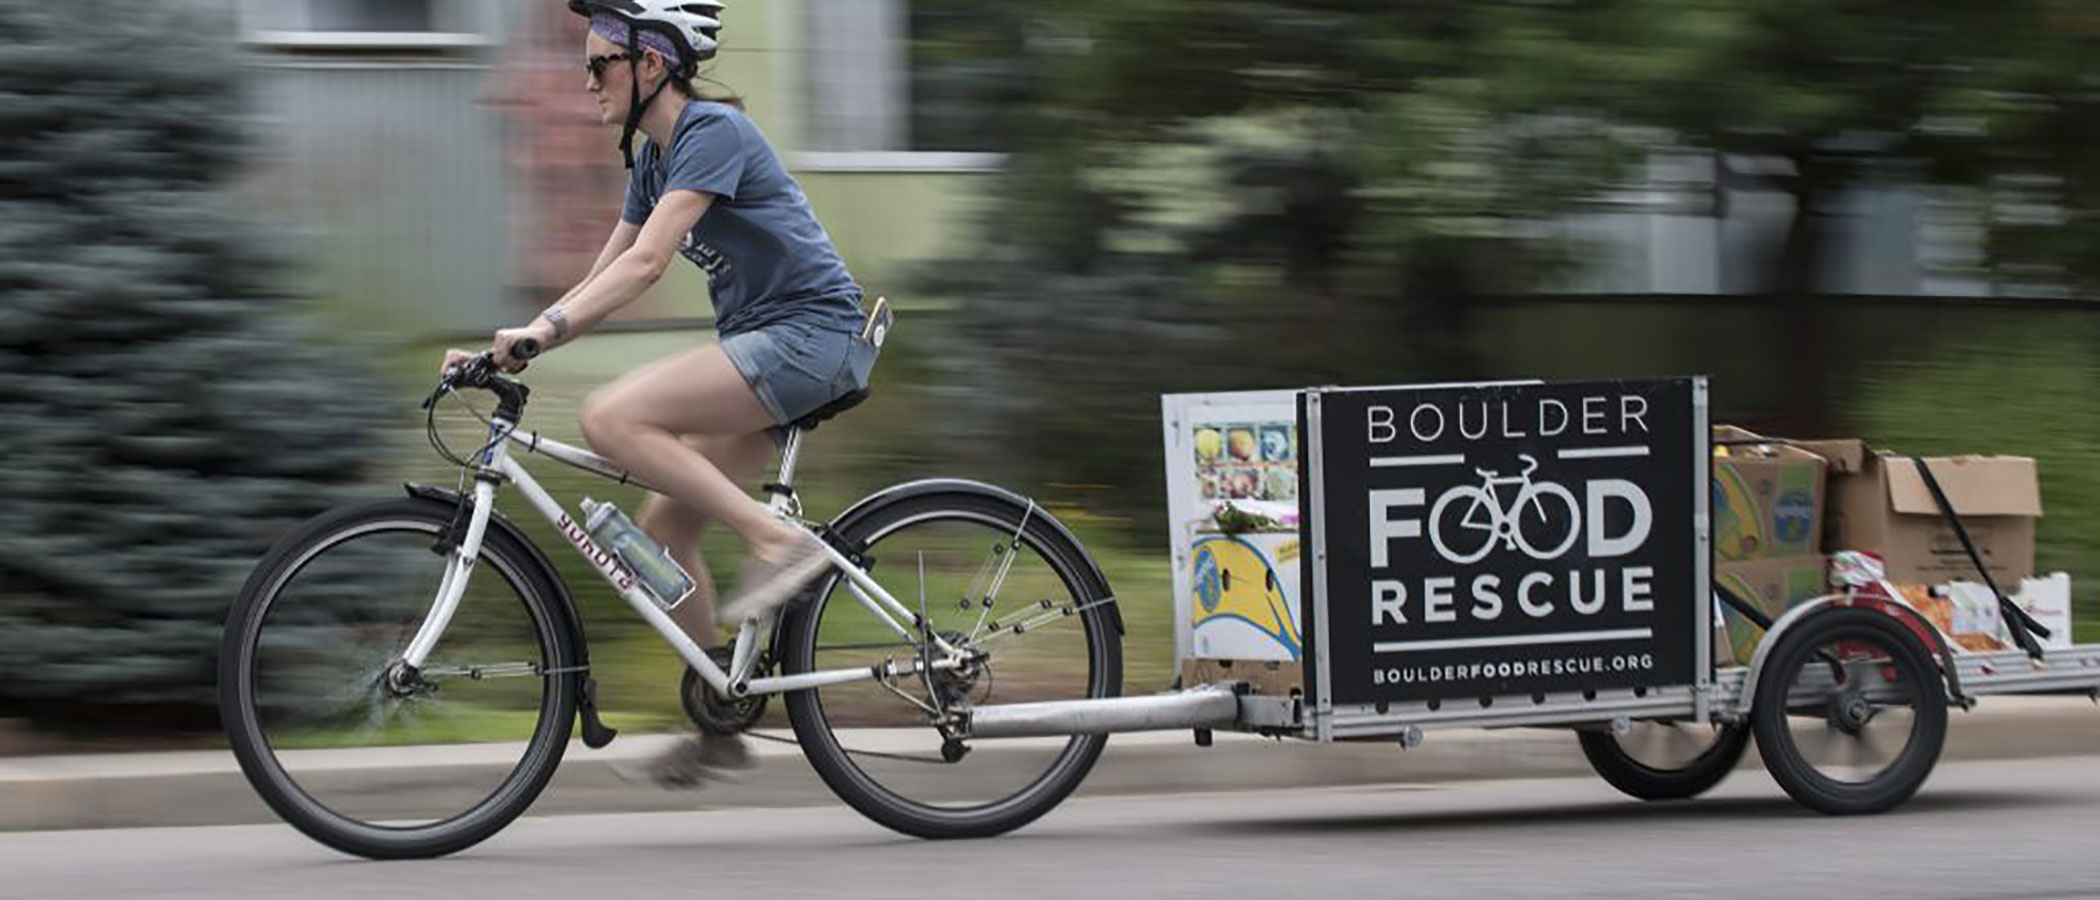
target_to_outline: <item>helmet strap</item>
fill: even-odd
[[[630,109],[623,130],[620,146],[625,166],[629,170],[634,169],[633,138],[639,128],[644,111],[673,80],[668,72],[646,98],[641,97],[639,86],[640,64],[642,58],[638,40],[640,26],[630,26],[627,45],[628,59],[630,67]]]

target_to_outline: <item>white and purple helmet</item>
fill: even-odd
[[[590,28],[608,41],[627,47],[630,60],[639,60],[639,50],[654,50],[665,59],[671,74],[655,86],[646,98],[642,96],[639,81],[630,81],[630,104],[619,146],[627,168],[634,168],[633,140],[645,107],[673,81],[692,78],[699,63],[713,58],[717,50],[723,4],[717,0],[568,0],[569,10],[590,19]]]
[[[615,30],[608,17],[633,30],[636,40],[627,40],[625,34],[606,34],[607,40],[659,51],[680,72],[689,75],[694,66],[715,56],[721,24],[720,15],[726,4],[715,0],[568,0],[570,11],[592,19],[594,27],[610,31]]]

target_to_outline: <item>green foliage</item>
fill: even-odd
[[[239,113],[241,81],[230,21],[147,5],[95,1],[65,4],[0,2],[0,431],[9,441],[0,475],[0,660],[13,676],[0,685],[0,716],[25,715],[63,726],[209,720],[215,676],[212,666],[225,611],[254,560],[280,532],[341,496],[334,487],[356,477],[370,418],[370,387],[292,326],[277,286],[284,270],[263,233],[226,196],[247,143]]]
[[[1031,56],[1024,51],[1027,42],[1049,37],[1027,33],[1023,24],[1026,6],[1012,0],[917,0],[909,4],[911,95],[909,148],[922,151],[991,151],[1011,149],[1008,122],[1024,106],[1033,102],[1041,81]]]
[[[2100,255],[2092,252],[2100,179],[2088,149],[2100,134],[2092,46],[2100,36],[2100,19],[2080,0],[2012,0],[1982,4],[1948,0],[1734,0],[1719,4],[1676,0],[1612,0],[1604,3],[1538,6],[1523,15],[1502,85],[1515,88],[1518,106],[1592,111],[1615,124],[1653,126],[1666,146],[1716,154],[1726,187],[1777,190],[1793,195],[1795,223],[1765,282],[1772,291],[1810,291],[1822,246],[1819,218],[1840,213],[1827,203],[1839,190],[1871,181],[1971,188],[1961,212],[1989,228],[1991,253],[1981,271],[2020,291],[2078,289],[2100,284]]]
[[[979,242],[930,267],[927,289],[963,300],[948,377],[953,407],[968,411],[955,456],[1009,458],[1011,479],[1106,486],[1110,513],[1151,519],[1159,505],[1156,396],[1162,392],[1537,374],[1470,339],[1481,319],[1479,296],[1526,293],[1585,257],[1548,224],[1623,185],[1652,152],[1712,156],[1727,190],[1781,191],[1796,198],[1796,217],[1767,260],[1749,260],[1768,290],[1790,296],[1812,288],[1824,254],[1830,196],[1871,178],[1960,186],[1991,233],[1991,267],[2004,284],[2091,284],[2100,180],[2092,161],[2094,17],[2070,0],[1994,3],[1798,0],[1608,0],[1580,3],[1336,0],[1069,0],[1035,6],[1023,24],[1083,36],[1083,51],[1028,48],[1031,105],[994,123],[1017,150],[988,193]],[[1790,368],[1803,421],[1830,422],[1823,398],[1842,389],[1843,350]],[[1792,322],[1800,309],[1766,313]]]
[[[1158,508],[1157,394],[1177,390],[1223,390],[1370,378],[1461,377],[1482,363],[1444,338],[1463,326],[1466,295],[1522,289],[1567,261],[1559,249],[1530,238],[1539,215],[1594,190],[1632,157],[1618,138],[1586,119],[1506,116],[1488,52],[1505,8],[1473,3],[1073,2],[1037,14],[1085,37],[1086,51],[1037,59],[1040,98],[1013,127],[1026,137],[990,195],[981,245],[934,267],[931,290],[967,300],[954,328],[949,381],[955,406],[972,411],[954,447],[1014,462],[1004,474],[1025,483],[1064,482],[1103,486],[1104,513],[1150,520]]]
[[[1280,524],[1267,516],[1242,510],[1230,502],[1226,502],[1214,513],[1213,518],[1220,531],[1225,534],[1234,535],[1260,530],[1275,530]]]

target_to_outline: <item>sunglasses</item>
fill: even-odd
[[[613,63],[631,59],[631,54],[625,51],[617,53],[589,56],[584,65],[593,79],[602,79],[606,68]]]

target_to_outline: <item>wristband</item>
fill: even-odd
[[[553,326],[555,339],[559,341],[565,337],[569,329],[568,318],[560,306],[553,306],[544,311],[540,316]]]

